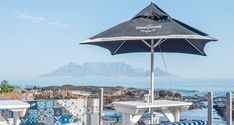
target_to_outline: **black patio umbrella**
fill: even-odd
[[[151,52],[151,102],[153,102],[154,96],[154,52],[161,52],[182,53],[193,54],[205,56],[204,48],[206,44],[211,41],[216,41],[217,39],[211,37],[207,34],[200,31],[182,22],[171,17],[157,6],[153,3],[152,3],[136,15],[131,19],[118,25],[111,28],[99,34],[94,36],[80,44],[87,44],[96,45],[108,49],[112,55],[118,54],[138,52]]]

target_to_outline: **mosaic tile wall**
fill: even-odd
[[[86,125],[89,118],[90,108],[91,110],[95,107],[88,107],[90,106],[90,102],[88,99],[84,98],[85,99],[79,99],[59,100],[49,100],[33,101],[27,102],[30,104],[30,108],[27,111],[25,116],[21,118],[21,125],[72,125]],[[7,118],[11,118],[13,117],[13,113],[9,110],[2,110],[1,112],[3,117]]]
[[[5,118],[13,118],[13,112],[9,111],[11,110],[5,109],[1,109],[0,111],[1,115]]]

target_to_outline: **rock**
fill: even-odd
[[[32,96],[33,94],[33,99],[74,99],[86,97],[95,97],[95,98],[99,97],[100,89],[100,88],[104,88],[104,108],[113,109],[112,102],[119,101],[141,101],[145,100],[144,96],[148,94],[149,91],[146,89],[132,88],[128,88],[120,86],[114,87],[91,86],[80,86],[68,85],[64,85],[62,86],[55,86],[41,87],[36,87],[36,86],[30,89],[27,89],[27,93],[31,93]],[[207,99],[205,97],[197,96],[184,96],[184,97],[179,93],[169,90],[161,90],[159,91],[155,91],[154,94],[155,99],[161,99],[176,100],[180,100],[191,101],[195,103],[189,108],[192,109],[202,108],[205,106],[201,102]]]
[[[226,101],[225,97],[216,97],[214,100],[214,108],[217,112],[217,114],[221,116],[221,117],[225,119],[226,109]],[[232,115],[233,113],[232,118],[234,118],[234,101],[232,103],[233,110],[232,113],[233,111]]]
[[[183,96],[179,93],[174,92],[169,90],[161,90],[158,92],[159,98],[165,99],[176,100],[182,100],[183,98]]]

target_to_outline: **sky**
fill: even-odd
[[[145,7],[150,4],[150,0],[98,0],[94,1],[82,0],[71,0],[67,1],[49,0],[32,1],[24,0],[15,0],[7,1],[7,0],[0,3],[0,56],[0,79],[32,78],[53,71],[59,67],[67,64],[71,62],[82,64],[86,62],[124,62],[138,68],[150,69],[150,57],[149,53],[144,53],[124,54],[111,56],[109,52],[105,49],[93,46],[85,46],[79,45],[79,43],[113,26],[130,19],[141,10]],[[164,54],[166,62],[168,67],[168,71],[185,78],[233,78],[234,76],[234,23],[234,0],[229,0],[155,0],[154,2],[171,16],[200,30],[218,39],[220,41],[208,43],[205,49],[207,56],[206,57],[184,54]],[[162,59],[160,54],[156,54],[155,59],[155,65],[160,68],[164,69]]]

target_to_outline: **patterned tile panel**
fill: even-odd
[[[78,99],[62,100],[47,100],[29,101],[30,107],[27,111],[25,116],[21,118],[21,125],[63,125],[67,124],[76,125],[85,125],[87,119],[88,103],[86,98],[82,99]],[[13,118],[13,113],[9,110],[0,110],[0,112],[4,118]],[[92,109],[94,108],[89,108]]]

